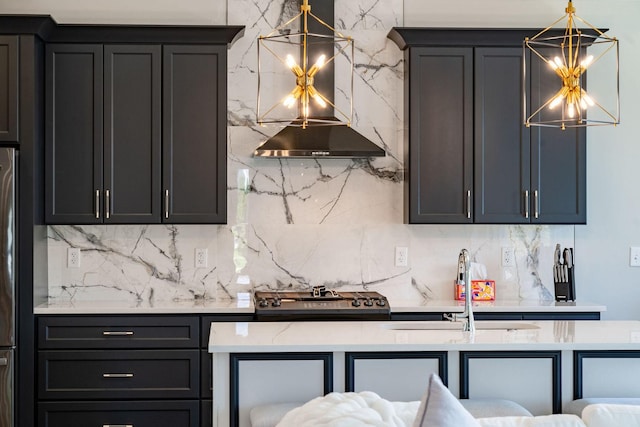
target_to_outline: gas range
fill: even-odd
[[[254,295],[255,314],[258,321],[305,320],[386,320],[390,319],[390,308],[386,297],[375,291],[342,291],[328,290],[323,286],[316,286],[310,292],[262,291],[256,291]]]

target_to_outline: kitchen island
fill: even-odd
[[[560,412],[564,404],[573,399],[584,397],[640,397],[640,321],[520,321],[476,322],[478,329],[473,335],[448,322],[237,322],[211,324],[208,350],[213,356],[213,420],[216,427],[247,427],[250,408],[263,403],[302,402],[332,391],[373,391],[390,400],[419,400],[430,373],[437,372],[453,392],[461,398],[503,398],[517,401],[535,414]]]

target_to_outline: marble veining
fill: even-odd
[[[416,301],[452,299],[457,254],[462,247],[469,249],[475,262],[486,265],[489,279],[496,280],[498,300],[553,300],[551,264],[555,244],[573,248],[574,226],[538,225],[507,226],[499,225],[435,225],[415,226],[403,224],[404,128],[403,95],[404,62],[402,52],[386,37],[391,27],[403,25],[403,0],[335,0],[336,28],[355,40],[354,116],[353,128],[386,150],[387,157],[372,159],[268,159],[252,157],[254,149],[280,129],[273,127],[261,127],[256,124],[257,90],[257,38],[282,24],[299,12],[299,0],[239,0],[228,3],[228,24],[246,26],[245,33],[228,51],[228,215],[227,225],[109,225],[48,227],[48,295],[51,302],[122,301],[144,306],[165,301],[183,302],[243,299],[251,290],[306,289],[319,285],[348,290],[376,290],[392,298]],[[409,267],[394,266],[395,246],[409,247]],[[501,247],[515,248],[516,267],[500,266]],[[66,261],[69,247],[81,249],[81,267],[69,268]],[[208,249],[208,268],[195,268],[195,249]],[[339,99],[350,83],[342,76],[336,76],[336,94]],[[282,70],[284,77],[291,79],[290,71]]]

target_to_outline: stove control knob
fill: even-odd
[[[267,300],[263,298],[259,302],[259,306],[262,307],[267,307],[269,305]]]
[[[273,300],[272,305],[273,307],[277,307],[281,306],[281,300],[278,298],[277,298]]]
[[[382,299],[378,299],[377,301],[377,305],[382,307],[386,306],[386,300]]]
[[[352,302],[352,305],[355,307],[359,307],[361,304],[360,300],[356,299],[355,298]]]
[[[364,303],[366,307],[367,306],[369,307],[372,306],[373,306],[373,301],[369,298],[367,298]]]

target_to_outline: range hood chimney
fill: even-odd
[[[264,157],[285,158],[289,157],[304,158],[353,158],[382,157],[386,155],[385,151],[346,124],[332,125],[309,125],[304,127],[296,125],[294,120],[293,125],[287,126],[259,146],[254,153],[254,157]],[[334,99],[335,87],[335,72],[334,61],[329,61],[323,68],[322,79],[317,79],[314,84],[320,93],[330,94],[330,99]],[[334,0],[317,0],[313,5],[313,14],[327,23],[330,27],[334,27]],[[308,45],[309,57],[316,57],[323,53],[329,58],[333,56],[334,52],[323,52],[323,47],[326,51],[327,45],[320,46]],[[308,29],[310,33],[331,35],[326,28],[314,20],[309,20]],[[326,121],[339,121],[330,109],[327,116],[321,118]],[[298,0],[301,5],[303,0]]]

